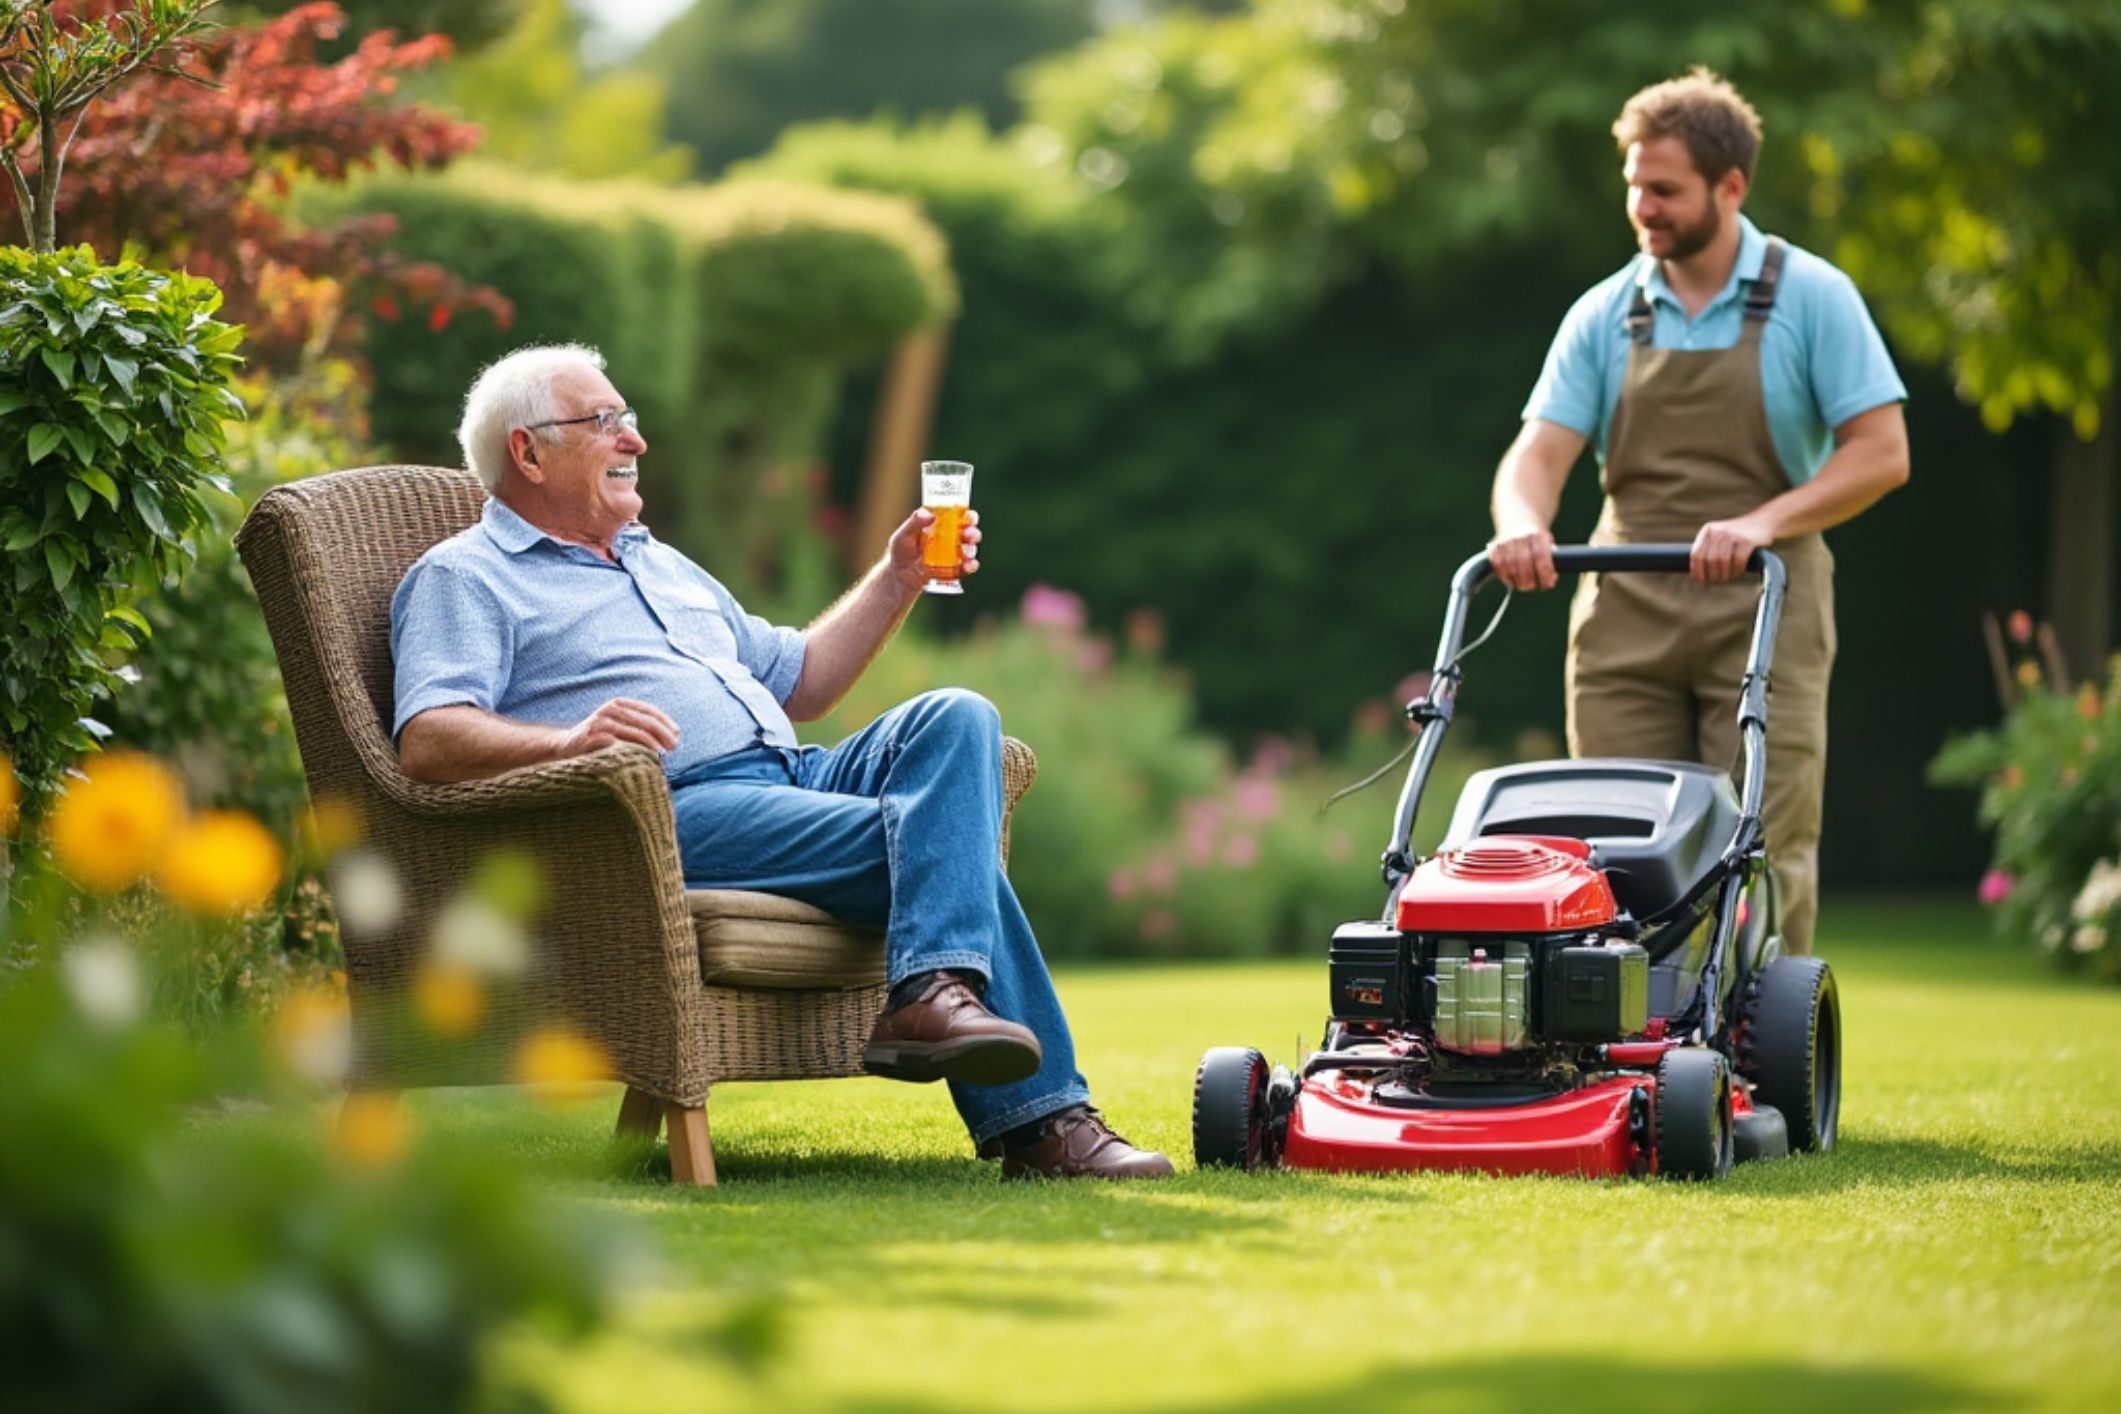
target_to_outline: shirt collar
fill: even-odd
[[[1712,308],[1738,296],[1741,284],[1751,284],[1758,280],[1764,264],[1766,249],[1766,236],[1741,212],[1739,216],[1740,230],[1740,245],[1730,280],[1706,308]],[[1662,299],[1677,306],[1680,302],[1665,280],[1661,263],[1645,254],[1637,256],[1636,284],[1651,302]]]
[[[482,510],[481,523],[489,537],[504,551],[516,555],[544,540],[558,545],[564,543],[547,534],[496,497],[489,495]],[[648,536],[648,530],[640,521],[634,521],[625,526],[615,538],[615,544],[630,545]]]

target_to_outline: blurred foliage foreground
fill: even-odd
[[[283,865],[281,847],[252,817],[231,811],[187,812],[177,778],[151,758],[123,753],[96,757],[59,797],[39,837],[21,841],[0,950],[0,1327],[9,1333],[8,1407],[21,1410],[190,1409],[251,1411],[461,1408],[501,1390],[486,1369],[489,1338],[526,1322],[556,1334],[579,1334],[600,1319],[617,1249],[611,1240],[537,1195],[497,1159],[438,1139],[417,1142],[395,1105],[361,1096],[349,1101],[330,1146],[322,1142],[318,1093],[343,1076],[349,1042],[343,994],[327,979],[288,994],[269,1033],[246,1020],[200,1030],[175,1023],[199,972],[273,893]],[[15,774],[0,761],[0,806],[14,831]],[[531,1056],[522,1078],[550,1086],[569,1079]]]

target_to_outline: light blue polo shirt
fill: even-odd
[[[1833,429],[1855,416],[1908,395],[1861,296],[1843,271],[1791,244],[1761,344],[1762,385],[1772,439],[1792,484],[1810,481],[1834,450]],[[1637,286],[1644,288],[1653,310],[1652,344],[1659,348],[1711,350],[1733,347],[1742,336],[1744,293],[1759,276],[1768,242],[1756,226],[1741,214],[1741,242],[1732,277],[1723,290],[1691,321],[1663,277],[1660,263],[1639,252],[1626,266],[1582,295],[1563,320],[1523,414],[1572,429],[1592,439],[1601,464],[1631,349],[1625,321]]]
[[[615,537],[616,564],[583,547],[552,539],[495,498],[488,498],[479,523],[429,549],[408,571],[392,599],[392,644],[395,672],[394,739],[412,717],[435,707],[464,704],[517,721],[572,726],[614,696],[655,704],[677,722],[681,741],[663,760],[669,776],[757,743],[794,748],[796,736],[782,705],[798,681],[806,652],[802,634],[745,613],[721,583],[634,522]]]

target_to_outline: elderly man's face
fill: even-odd
[[[554,508],[593,537],[605,541],[641,513],[643,503],[637,491],[638,459],[648,448],[639,432],[617,427],[607,433],[589,420],[546,430],[535,447],[545,495]],[[562,373],[554,382],[555,420],[587,418],[601,412],[618,412],[626,405],[604,374],[586,367]]]

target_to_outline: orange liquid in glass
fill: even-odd
[[[958,580],[962,572],[961,537],[968,506],[932,506],[927,508],[937,518],[928,531],[922,547],[922,566],[931,580],[948,582]]]

